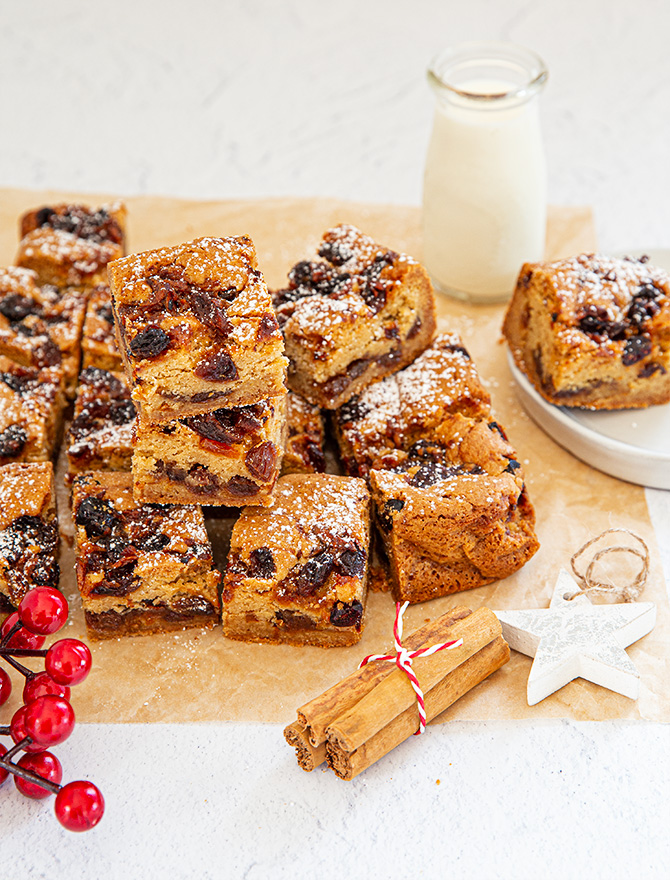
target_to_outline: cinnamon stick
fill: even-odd
[[[356,704],[382,681],[392,674],[395,668],[393,664],[383,661],[372,661],[365,666],[355,671],[317,697],[297,709],[298,719],[305,728],[307,737],[312,746],[316,747],[325,741],[327,727],[334,720]],[[443,641],[444,630],[473,613],[465,606],[458,606],[437,619],[422,626],[404,639],[405,647],[411,651]]]
[[[296,756],[299,764],[305,771],[310,772],[326,760],[326,747],[324,742],[315,747],[309,742],[304,725],[297,721],[289,725],[284,730],[284,736],[289,745],[296,749]]]

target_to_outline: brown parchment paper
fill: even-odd
[[[611,526],[624,526],[640,534],[651,548],[651,571],[642,599],[658,603],[658,620],[654,631],[628,649],[641,675],[641,696],[636,702],[579,679],[532,708],[526,703],[526,682],[532,660],[514,652],[510,663],[455,704],[441,719],[541,719],[545,718],[670,720],[669,607],[662,570],[642,488],[609,477],[583,464],[557,445],[526,416],[517,399],[499,335],[504,307],[473,307],[439,299],[440,328],[459,330],[492,394],[497,419],[505,426],[526,470],[530,496],[536,508],[540,551],[520,572],[499,583],[407,609],[405,633],[458,604],[504,608],[547,607],[560,566],[568,568],[570,557],[585,541]],[[330,650],[236,643],[224,639],[219,628],[206,632],[195,630],[166,635],[91,643],[94,665],[90,677],[72,694],[78,720],[101,722],[291,721],[297,707],[352,671],[363,656],[383,650],[392,643],[393,602],[389,595],[372,593],[369,600],[368,626],[358,646]],[[136,251],[185,241],[200,235],[250,234],[255,242],[261,266],[270,286],[281,286],[292,263],[311,253],[323,230],[337,222],[354,223],[388,246],[421,257],[420,214],[418,208],[361,204],[322,199],[280,199],[208,203],[149,197],[125,198],[129,211],[129,250]],[[114,197],[102,195],[0,189],[0,258],[4,266],[15,260],[18,217],[26,209],[57,200],[97,203]],[[561,207],[550,210],[547,254],[553,258],[595,248],[595,238],[590,209]],[[86,640],[73,569],[74,553],[64,540],[62,587],[73,609],[65,634]],[[59,509],[64,532],[72,534],[67,512],[67,493],[61,489]]]

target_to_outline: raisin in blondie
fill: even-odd
[[[280,478],[272,507],[245,507],[234,527],[222,598],[223,635],[240,640],[326,647],[352,644],[359,640],[363,629],[366,603],[369,542],[369,492],[363,480],[326,474],[292,474]]]
[[[599,409],[639,408],[668,402],[670,398],[670,277],[667,272],[650,265],[646,259],[614,259],[600,255],[587,254],[550,263],[525,264],[522,269],[504,321],[503,331],[517,366],[526,374],[540,394],[550,403]]]
[[[138,504],[133,500],[131,474],[122,472],[100,472],[76,476],[73,485],[73,517],[76,525],[77,579],[89,635],[94,639],[172,631],[188,627],[209,627],[217,622],[219,614],[218,584],[220,577],[212,565],[212,555],[201,510],[198,506]]]
[[[0,466],[0,612],[10,611],[16,608],[27,591],[36,586],[58,587],[60,571],[57,556],[59,541],[58,522],[56,512],[53,468],[50,462],[35,463],[14,463]]]
[[[320,261],[301,261],[290,270],[288,287],[273,294],[278,319],[284,334],[289,362],[289,387],[314,404],[333,410],[377,380],[395,372],[413,361],[429,345],[435,330],[434,295],[428,275],[420,264],[410,257],[387,249],[352,226],[341,225],[326,232],[319,248]]]
[[[286,360],[283,354],[283,341],[262,274],[258,269],[253,243],[247,236],[223,238],[202,238],[186,244],[126,257],[111,264],[109,270],[118,342],[131,383],[133,397],[141,406],[144,417],[154,423],[207,413],[218,407],[246,406],[285,393]]]
[[[66,440],[69,477],[86,471],[115,470],[130,471],[131,465],[133,431],[136,419],[136,413],[125,374],[89,367],[81,372],[74,407],[74,414]]]
[[[286,430],[286,394],[247,407],[219,409],[203,414],[155,424],[146,420],[140,410],[132,466],[135,498],[148,502],[239,506],[250,503],[266,505],[270,503],[273,489],[280,470]]]
[[[122,256],[124,252],[126,209],[121,203],[96,208],[71,204],[58,204],[29,211],[20,220],[20,243],[16,264],[35,271],[41,283],[53,284],[60,287],[67,286],[85,287],[106,282],[106,269],[109,262]]]

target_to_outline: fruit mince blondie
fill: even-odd
[[[86,307],[86,297],[81,291],[74,289],[58,290],[51,285],[38,285],[33,271],[12,267],[0,269],[0,352],[27,366],[44,367],[62,365],[66,394],[70,397],[74,396],[81,355],[81,338]]]
[[[74,416],[69,428],[66,440],[69,480],[75,474],[88,471],[111,470],[130,471],[131,465],[133,432],[136,420],[136,413],[125,374],[89,367],[81,371],[74,407]]]
[[[57,204],[32,210],[23,215],[20,222],[20,242],[16,264],[35,271],[41,283],[53,284],[59,287],[69,286],[86,287],[106,282],[106,271],[108,263],[124,254],[126,210],[121,202],[96,208],[73,204]]]
[[[245,407],[218,409],[208,413],[178,419],[165,423],[151,423],[139,412],[132,466],[135,499],[147,502],[239,506],[251,503],[265,505],[271,503],[272,493],[280,470],[285,439],[286,421],[286,394]]]
[[[287,396],[287,436],[282,464],[282,474],[295,473],[321,473],[326,471],[326,464],[324,451],[325,435],[324,419],[320,408],[313,405],[294,392],[289,392]]]
[[[383,467],[385,457],[398,449],[406,450],[418,440],[432,438],[437,427],[450,415],[456,413],[475,418],[486,418],[490,413],[490,398],[467,351],[456,334],[442,334],[408,367],[364,390],[342,406],[334,415],[334,427],[343,465],[350,475],[366,476],[371,467]]]
[[[129,256],[110,264],[109,273],[118,342],[134,396],[147,420],[158,423],[209,412],[218,407],[246,406],[285,393],[286,360],[283,353],[284,345],[264,279],[259,270],[252,241],[247,237],[201,238],[185,244]]]
[[[314,404],[327,409],[335,409],[369,385],[411,363],[429,345],[435,330],[435,307],[433,290],[427,272],[412,257],[389,250],[351,225],[341,225],[325,232],[318,253],[322,260],[298,262],[289,272],[288,286],[272,294],[278,318],[284,334],[289,361],[288,386]]]
[[[237,640],[327,647],[353,644],[360,639],[365,622],[370,524],[368,488],[363,480],[327,474],[292,474],[279,478],[272,507],[245,507],[234,527],[222,596],[222,618],[224,635]]]
[[[670,401],[670,276],[664,270],[651,266],[646,259],[613,259],[595,253],[549,263],[524,264],[504,321],[503,330],[516,364],[545,399],[554,404],[595,409],[639,408]]]
[[[202,511],[198,506],[138,504],[133,500],[131,474],[122,472],[98,472],[76,476],[73,485],[73,516],[76,527],[76,572],[89,637],[102,639],[172,631],[188,627],[210,627],[218,621],[220,606],[217,587],[221,575],[213,569],[211,548],[207,537]]]
[[[396,466],[390,470],[371,470],[370,480],[376,520],[390,571],[394,598],[398,601],[418,602],[483,585],[506,577],[523,566],[540,547],[534,532],[534,512],[525,488],[522,468],[499,425],[455,416],[442,425],[442,444],[419,440],[408,452],[396,452]]]
[[[34,463],[13,463],[0,466],[0,613],[15,609],[27,591],[35,586],[58,587],[60,571],[57,556],[59,541],[58,522],[56,512],[53,468],[50,462]]]
[[[60,438],[63,412],[65,402],[62,391],[62,371],[60,367],[25,367],[0,354],[0,463],[48,461],[52,458]]]
[[[117,344],[114,323],[111,295],[108,285],[99,285],[91,290],[88,301],[82,336],[82,368],[94,367],[115,372],[123,370],[123,362]]]

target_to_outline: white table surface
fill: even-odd
[[[600,247],[611,252],[670,246],[670,5],[664,0],[419,0],[337,0],[228,0],[77,2],[73,0],[3,0],[0,4],[0,185],[219,198],[279,195],[332,196],[366,201],[420,204],[423,163],[433,112],[424,67],[440,47],[466,39],[511,39],[536,49],[548,63],[551,77],[542,101],[551,202],[594,206]],[[350,784],[327,772],[302,773],[276,725],[79,725],[69,741],[57,748],[68,778],[91,778],[103,789],[108,809],[99,828],[78,836],[62,831],[52,813],[53,801],[27,801],[8,784],[0,792],[0,878],[219,878],[348,877],[563,878],[670,877],[670,726],[650,723],[575,723],[566,721],[531,724],[492,722],[445,724],[402,746]],[[666,579],[670,570],[670,493],[649,491],[647,496],[664,557]]]

